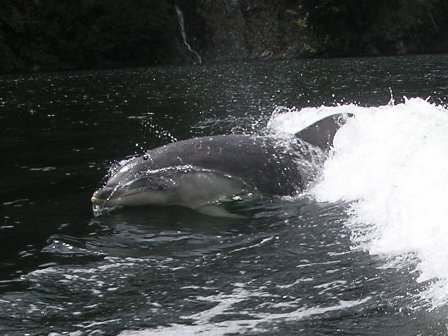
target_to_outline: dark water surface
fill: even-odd
[[[170,67],[114,71],[0,76],[1,165],[0,170],[0,334],[5,335],[192,335],[251,334],[256,335],[443,335],[447,333],[445,308],[419,309],[418,293],[423,285],[415,281],[417,274],[411,270],[382,267],[384,259],[352,247],[350,233],[345,225],[347,204],[319,203],[306,196],[293,199],[267,199],[235,202],[227,206],[242,215],[244,219],[212,218],[181,207],[123,209],[98,217],[93,217],[90,198],[113,161],[179,139],[222,133],[263,133],[273,111],[280,106],[297,108],[355,102],[365,106],[387,105],[391,98],[391,89],[397,103],[403,96],[429,98],[433,102],[445,104],[448,90],[448,56],[420,56],[416,57],[290,61],[186,67]]]

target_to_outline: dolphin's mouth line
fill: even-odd
[[[128,197],[143,193],[145,191],[140,190],[136,190],[136,191],[124,194],[117,197],[114,197],[114,193],[112,194],[108,197],[106,199],[95,196],[96,192],[95,192],[91,198],[91,200],[92,204],[97,205],[102,205],[106,203],[111,200],[117,199],[118,200]]]
[[[106,197],[101,197],[100,194],[101,189],[93,193],[91,200],[92,204],[98,206],[102,205],[106,205],[110,201],[122,201],[122,200],[145,192],[145,188],[141,188],[126,192],[126,193],[116,196],[117,191],[123,187],[132,184],[133,180],[128,183],[123,185],[119,185],[112,188],[112,192]],[[152,174],[162,172],[166,173],[171,171],[183,173],[190,172],[203,172],[212,173],[220,175],[232,179],[236,178],[229,174],[224,174],[218,171],[213,170],[209,169],[200,168],[190,165],[185,165],[181,166],[178,166],[160,169],[151,171]],[[155,191],[167,191],[165,190],[152,190]]]

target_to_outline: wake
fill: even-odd
[[[421,297],[432,309],[448,304],[448,196],[448,109],[415,97],[401,104],[375,107],[362,107],[353,104],[333,107],[310,108],[273,115],[268,125],[273,132],[290,133],[310,119],[336,113],[351,113],[355,115],[336,134],[330,158],[325,162],[321,177],[311,192],[318,201],[327,202],[350,201],[350,218],[346,225],[351,230],[353,247],[362,249],[385,258],[390,266],[406,268],[410,263],[418,274],[417,281],[424,283]]]

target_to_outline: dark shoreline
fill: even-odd
[[[30,1],[4,0],[0,8],[0,74],[127,68],[174,65],[191,65],[198,62],[197,55],[207,64],[241,61],[291,59],[390,56],[395,55],[442,54],[448,52],[448,4],[441,0],[410,1],[405,4],[398,0],[368,2],[309,0],[219,0],[211,2],[204,0],[131,0],[82,0],[75,2],[53,2],[49,0]],[[182,21],[176,12],[175,7],[181,11]]]

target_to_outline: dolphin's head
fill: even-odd
[[[181,205],[196,208],[204,204],[216,202],[241,193],[248,189],[245,182],[240,179],[212,170],[190,165],[168,165],[164,167],[154,167],[152,160],[146,154],[122,162],[111,168],[105,184],[94,193],[91,199],[94,207],[101,209],[118,206],[158,205]]]
[[[158,205],[168,203],[175,187],[175,183],[172,179],[164,177],[159,174],[150,175],[142,177],[138,177],[126,183],[105,183],[107,184],[93,193],[91,200],[94,205],[105,206],[128,206],[148,204]]]
[[[121,162],[111,168],[103,186],[93,193],[91,200],[93,205],[102,206],[130,205],[153,204],[157,204],[166,203],[171,191],[175,188],[175,181],[166,173],[165,169],[152,169],[150,162],[146,154],[142,156],[136,157]]]

